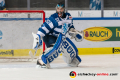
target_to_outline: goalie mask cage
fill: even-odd
[[[12,58],[12,61],[18,60],[18,61],[22,59],[30,59],[29,53],[28,51],[32,50],[33,40],[32,32],[37,33],[39,27],[41,27],[41,26],[45,21],[45,12],[42,10],[4,10],[2,11],[1,9],[0,14],[0,61],[2,58],[2,62],[4,59],[8,59],[11,60]],[[44,52],[45,48],[45,44],[43,41],[43,48],[41,48]],[[33,53],[35,52],[33,49]],[[40,53],[39,51],[38,54]]]

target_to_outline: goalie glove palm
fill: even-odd
[[[36,34],[35,35],[32,31],[33,39],[34,37],[33,45],[33,49],[37,49],[38,48],[42,45],[42,41],[40,35]]]
[[[73,29],[69,31],[69,35],[70,35],[72,40],[74,37],[76,41],[79,42],[83,40],[84,32],[82,30],[81,32],[74,29]]]

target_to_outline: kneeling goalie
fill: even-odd
[[[80,57],[78,56],[78,52],[77,48],[74,44],[69,38],[65,36],[67,32],[68,32],[71,37],[74,38],[75,38],[76,41],[82,41],[83,37],[83,32],[80,32],[76,30],[75,29],[73,25],[73,23],[71,15],[69,13],[65,13],[64,10],[64,4],[65,3],[61,2],[57,4],[56,9],[56,13],[52,14],[42,25],[38,30],[37,34],[34,34],[33,32],[34,41],[33,45],[33,49],[35,49],[42,45],[41,43],[42,43],[41,37],[45,43],[47,47],[47,48],[43,53],[38,59],[37,61],[37,65],[41,66],[42,67],[50,68],[50,63],[51,63],[62,53],[63,60],[70,66],[75,67],[77,67],[81,61]]]

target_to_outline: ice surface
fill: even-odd
[[[0,63],[0,80],[120,80],[120,54],[112,54],[108,55],[80,55],[82,61],[79,65],[79,67],[71,67],[67,66],[67,64],[63,61],[61,56],[57,59],[51,64],[51,69],[38,68],[34,68],[36,67],[36,62],[14,62]],[[108,73],[108,74],[112,73],[116,73],[119,75],[115,76],[79,76],[77,75],[74,79],[70,78],[69,74],[71,71],[75,71],[77,74],[80,73]]]

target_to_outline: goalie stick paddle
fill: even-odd
[[[29,54],[33,62],[33,60],[37,52],[38,48],[38,45],[35,51],[34,56],[31,50],[30,49]],[[40,50],[40,53],[42,53],[42,50]]]
[[[32,52],[33,51],[29,51],[29,54],[32,60],[32,62],[34,58],[40,45],[40,43],[38,43],[36,47],[37,47],[35,51],[34,56]],[[34,37],[34,33],[32,32],[33,37]]]
[[[38,44],[35,52],[33,56],[33,54],[30,50],[29,53],[30,57],[31,55],[32,62],[37,52],[38,48],[38,45],[40,44]]]
[[[37,52],[37,48],[35,52],[34,55],[33,55],[32,51],[29,51],[29,54],[33,62],[33,60]]]

